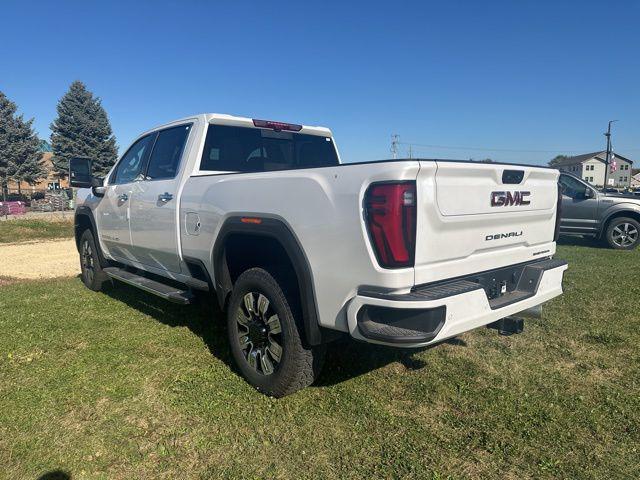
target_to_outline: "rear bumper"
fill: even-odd
[[[477,282],[475,278],[467,277],[444,283],[414,288],[410,293],[398,295],[361,290],[349,305],[347,312],[349,331],[353,338],[367,342],[409,348],[420,347],[435,343],[539,305],[561,294],[563,275],[568,263],[560,260],[550,259],[483,273],[483,280],[514,276],[516,285],[509,292],[490,300],[487,292],[491,290]]]

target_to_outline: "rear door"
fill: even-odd
[[[416,284],[460,276],[549,256],[555,252],[554,238],[558,171],[553,169],[467,162],[434,162],[422,161],[417,181],[418,215],[416,246]]]
[[[175,273],[180,272],[180,261],[178,237],[178,191],[180,179],[179,172],[187,141],[192,128],[192,122],[165,129],[157,132],[154,145],[145,170],[143,179],[134,185],[131,208],[131,234],[133,251],[139,262],[145,265]]]

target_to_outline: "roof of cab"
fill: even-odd
[[[212,124],[237,126],[254,128],[253,119],[251,118],[235,116],[226,114],[209,113],[204,115],[207,122]],[[302,129],[298,133],[325,136],[332,136],[331,130],[325,127],[319,126],[314,126],[302,125]],[[291,122],[283,122],[286,123],[293,123]]]

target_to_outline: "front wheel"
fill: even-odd
[[[79,246],[81,273],[81,278],[86,287],[94,291],[98,291],[102,290],[104,283],[108,281],[109,277],[103,272],[95,242],[95,240],[91,230],[86,229],[81,236]]]
[[[272,275],[264,269],[253,268],[241,274],[235,283],[227,312],[227,327],[232,356],[238,368],[247,381],[258,390],[270,396],[281,397],[292,393],[313,383],[320,371],[324,353],[324,346],[308,347],[303,344],[301,321],[296,295],[287,296]]]
[[[612,220],[608,226],[606,233],[606,239],[609,246],[614,249],[631,250],[638,246],[640,239],[640,223],[632,218],[620,217]]]

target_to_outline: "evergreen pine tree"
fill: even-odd
[[[42,153],[40,149],[40,140],[32,127],[33,119],[25,121],[22,115],[15,117],[16,133],[16,143],[17,155],[10,173],[10,178],[17,182],[19,193],[21,188],[21,183],[25,182],[31,185],[35,184],[39,180],[46,177],[46,171],[42,163]]]
[[[53,155],[52,161],[57,173],[61,177],[68,175],[69,159],[75,156],[87,157],[93,160],[93,170],[96,175],[106,174],[116,160],[117,153],[116,142],[106,113],[99,98],[95,97],[81,81],[76,81],[71,84],[69,91],[60,99],[57,108],[58,116],[51,126],[52,133],[51,140]]]
[[[15,170],[16,160],[19,154],[19,149],[16,140],[18,136],[17,129],[18,131],[15,115],[17,108],[15,103],[8,99],[4,93],[0,92],[0,188],[3,200],[6,199],[7,191],[7,184],[10,176]]]

